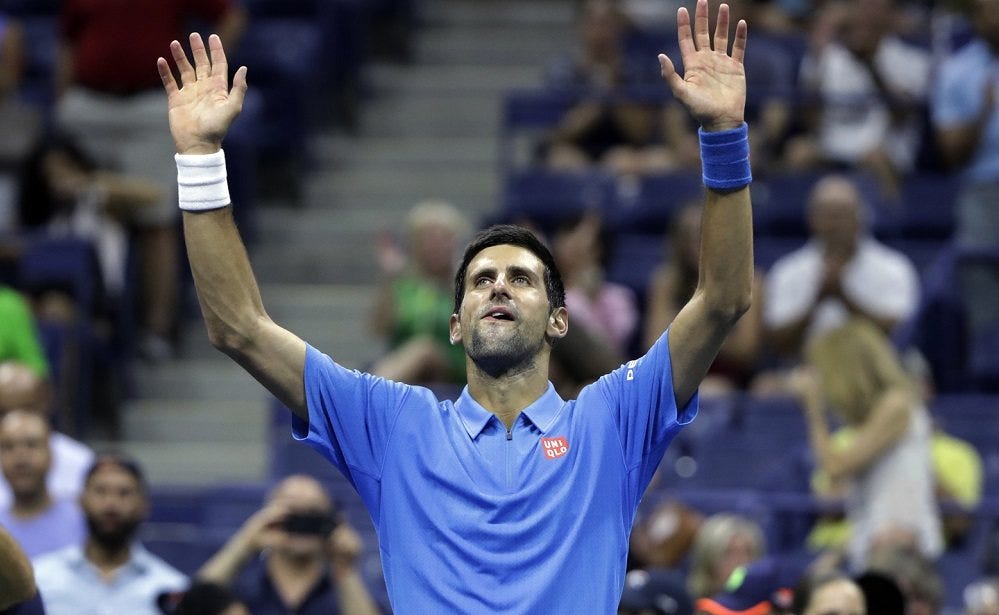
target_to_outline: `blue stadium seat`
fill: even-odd
[[[51,237],[44,234],[37,234],[28,238],[18,261],[18,281],[21,288],[31,291],[54,289],[68,293],[83,316],[91,316],[99,303],[101,292],[101,277],[94,246],[89,240],[70,237]]]
[[[616,191],[616,181],[611,175],[597,171],[571,172],[521,171],[509,175],[503,186],[502,218],[509,221],[531,220],[548,233],[565,221],[581,215],[588,210],[608,211],[612,207]]]
[[[702,178],[699,172],[676,172],[643,177],[631,185],[624,181],[620,182],[613,208],[608,215],[616,230],[623,232],[649,234],[662,236],[666,233],[677,211],[690,202],[703,203],[704,193]]]
[[[513,90],[506,93],[503,98],[499,134],[499,155],[500,171],[504,174],[526,166],[534,159],[534,149],[541,138],[553,129],[559,122],[563,116],[578,100],[577,93],[542,89],[532,90]]]
[[[622,233],[613,235],[613,244],[606,267],[606,275],[608,280],[631,288],[635,293],[640,307],[644,307],[651,275],[666,258],[666,241],[663,235],[652,235],[632,233]]]
[[[906,178],[902,184],[901,196],[894,210],[898,233],[901,237],[909,239],[934,239],[940,241],[948,239],[953,234],[955,219],[956,199],[959,187],[959,179],[957,175],[930,174],[917,174]]]

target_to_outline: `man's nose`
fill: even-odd
[[[504,276],[500,275],[496,279],[493,283],[491,288],[493,297],[500,295],[505,296],[509,296],[508,287],[506,280]]]

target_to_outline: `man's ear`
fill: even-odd
[[[459,344],[462,340],[459,316],[456,314],[451,314],[449,321],[449,335],[451,345]]]
[[[545,334],[550,338],[556,339],[564,337],[568,330],[568,312],[564,306],[555,309],[549,316]]]

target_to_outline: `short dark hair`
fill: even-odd
[[[143,471],[136,461],[123,455],[115,453],[103,453],[97,455],[85,475],[84,485],[88,484],[96,472],[105,467],[115,467],[125,471],[132,476],[137,482],[142,492],[147,492],[147,485]]]
[[[492,226],[478,233],[467,247],[455,276],[454,314],[458,313],[461,306],[465,289],[465,278],[470,261],[484,249],[500,245],[511,245],[521,247],[533,253],[544,265],[543,277],[549,303],[549,311],[565,306],[565,292],[563,282],[553,256],[550,251],[532,231],[516,225],[503,224]]]

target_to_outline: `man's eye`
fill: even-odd
[[[486,277],[480,277],[475,280],[475,286],[478,287],[482,287],[488,285],[488,284],[491,280],[490,278]]]

